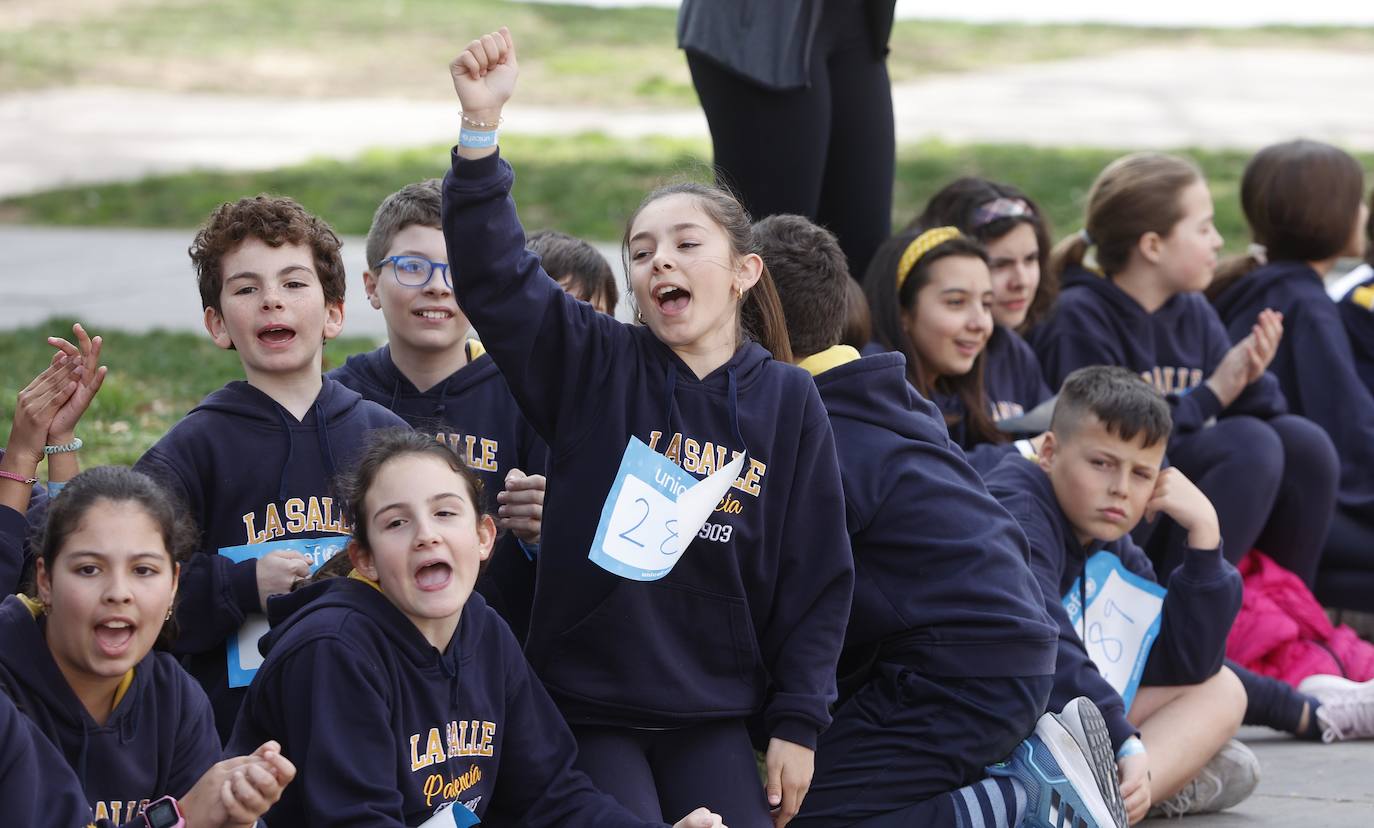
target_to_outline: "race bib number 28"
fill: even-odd
[[[600,567],[628,579],[643,581],[657,580],[668,574],[700,530],[722,497],[739,476],[746,456],[742,453],[701,482],[635,437],[631,437],[615,479],[605,502],[589,556]]]

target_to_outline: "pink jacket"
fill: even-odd
[[[1336,674],[1361,682],[1374,677],[1374,645],[1362,640],[1345,624],[1335,628],[1306,586],[1299,578],[1258,551],[1250,551],[1237,566],[1245,581],[1242,607],[1228,637],[1227,656],[1256,673],[1277,678],[1294,686],[1311,674]]]

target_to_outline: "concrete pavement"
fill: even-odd
[[[1358,149],[1374,150],[1374,83],[1374,55],[1344,52],[1249,49],[1190,48],[1175,50],[1154,49],[929,77],[893,88],[897,137],[904,143],[932,137],[952,142],[1022,142],[1046,146],[1087,145],[1130,148],[1221,147],[1253,148],[1301,134]],[[453,140],[457,123],[455,102],[448,100],[351,99],[299,100],[119,89],[79,88],[0,95],[0,198],[70,184],[125,179],[192,169],[262,169],[300,162],[315,157],[349,158],[370,147],[424,146]],[[597,131],[628,138],[654,134],[706,138],[706,121],[698,110],[632,111],[520,106],[518,97],[506,114],[506,131],[542,135]]]

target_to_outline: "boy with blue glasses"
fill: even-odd
[[[440,220],[441,194],[437,178],[411,184],[388,196],[376,210],[365,244],[369,268],[362,276],[370,304],[384,314],[389,342],[372,352],[353,356],[328,376],[391,410],[416,429],[436,435],[481,476],[485,491],[496,493],[492,509],[505,536],[498,540],[490,566],[476,587],[523,641],[528,619],[542,511],[546,446],[526,421],[499,370],[477,340],[468,338],[470,324],[455,299]]]

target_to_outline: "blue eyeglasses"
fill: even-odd
[[[436,270],[440,272],[445,286],[452,290],[452,283],[448,264],[435,262],[419,256],[401,255],[388,257],[375,264],[373,269],[380,269],[389,263],[393,264],[393,270],[397,283],[407,287],[423,288],[431,281]]]

